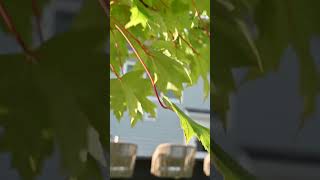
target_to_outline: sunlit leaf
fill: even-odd
[[[207,128],[199,124],[194,121],[188,116],[177,106],[173,103],[167,98],[165,98],[166,102],[172,109],[177,115],[179,117],[181,126],[184,132],[185,137],[188,143],[192,137],[196,136],[201,142],[207,151],[210,152],[210,130]]]
[[[143,28],[146,28],[148,20],[148,18],[140,11],[139,11],[138,7],[135,6],[130,9],[131,13],[130,21],[127,23],[125,27],[128,28],[141,24]]]

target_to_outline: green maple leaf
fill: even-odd
[[[156,84],[159,89],[164,93],[167,93],[169,89],[170,90],[174,92],[177,97],[180,98],[182,94],[182,92],[184,88],[184,83],[192,83],[192,79],[191,79],[189,70],[180,62],[175,59],[172,58],[160,51],[154,51],[151,53],[155,56],[147,62],[149,66],[151,71],[152,72],[157,76],[157,80]]]
[[[190,64],[191,73],[190,73],[192,78],[193,84],[197,83],[200,76],[203,80],[203,84],[204,98],[205,99],[209,96],[210,90],[209,74],[210,72],[210,39],[203,33],[197,29],[191,29],[188,37],[190,41],[194,48],[198,51],[199,55],[188,56],[191,61]]]
[[[155,108],[156,108],[155,104],[150,101],[147,97],[153,94],[152,88],[149,80],[143,78],[143,71],[133,71],[125,74],[120,80],[116,79],[110,79],[110,104],[113,111],[118,120],[120,120],[126,110],[127,110],[131,118],[131,126],[135,126],[138,121],[142,119],[143,113],[150,113],[151,116],[155,117]]]
[[[133,26],[137,26],[137,25],[141,24],[143,28],[146,28],[148,20],[147,15],[144,14],[144,13],[139,10],[137,6],[135,6],[130,9],[131,15],[130,20],[125,26],[125,28],[129,28]]]
[[[5,130],[4,134],[0,137],[0,152],[10,152],[12,156],[12,167],[18,171],[22,177],[29,180],[33,179],[40,174],[46,158],[50,156],[52,152],[53,141],[51,137],[44,138],[44,132],[50,131],[49,126],[47,110],[43,105],[45,103],[43,94],[37,89],[35,83],[32,82],[32,71],[30,68],[30,64],[27,63],[22,55],[0,55],[0,79],[2,83],[0,87],[0,104],[6,109],[6,113],[0,115],[0,125]]]
[[[122,36],[121,35],[121,34],[115,31],[110,34],[110,47],[111,45],[110,52],[110,64],[112,64],[115,69],[115,71],[119,73],[121,72],[120,70],[129,57],[128,49],[127,46],[126,42]]]
[[[168,99],[169,98],[164,97],[164,99],[167,105],[172,108],[172,109],[177,115],[179,117],[181,126],[184,132],[185,137],[187,142],[189,142],[192,137],[195,136],[196,136],[203,145],[208,152],[210,152],[210,130],[207,128],[199,124],[198,124],[194,121],[188,116],[177,106]]]
[[[123,24],[125,24],[130,21],[131,11],[130,13],[131,5],[132,4],[128,4],[119,2],[119,4],[113,5],[111,4],[110,12],[110,16],[114,18],[118,21],[122,23]],[[111,29],[113,28],[110,23],[110,27]]]
[[[185,137],[188,142],[194,136],[198,138],[208,152],[210,152],[211,160],[216,167],[221,173],[224,177],[225,180],[252,180],[257,179],[252,175],[228,154],[222,150],[223,149],[210,138],[210,131],[209,129],[198,124],[182,111],[178,106],[171,102],[168,98],[164,98],[167,105],[172,108],[172,110],[176,113],[180,120],[181,126],[184,132]]]

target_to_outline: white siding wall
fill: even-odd
[[[159,106],[158,110],[158,117],[155,122],[149,121],[143,121],[137,123],[136,127],[132,128],[130,126],[130,120],[126,114],[123,119],[119,123],[113,115],[114,114],[110,113],[110,124],[111,134],[114,136],[119,136],[121,141],[135,143],[138,145],[138,156],[151,156],[153,152],[158,145],[162,143],[170,143],[185,144],[185,140],[184,136],[183,131],[180,127],[180,123],[178,118],[175,113],[164,109]],[[205,103],[203,100],[202,80],[200,80],[198,85],[187,89],[184,93],[183,98],[184,98],[181,107],[185,107],[209,110],[210,106],[209,98]]]

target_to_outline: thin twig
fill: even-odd
[[[143,66],[150,80],[152,85],[157,98],[159,103],[163,108],[172,110],[171,108],[164,105],[161,100],[158,93],[155,82],[152,77],[149,70],[148,69],[146,65],[135,48],[132,44],[131,42],[120,27],[119,26],[115,24],[116,29],[119,31],[126,40],[127,42],[133,50],[135,54],[139,60],[140,62]]]
[[[23,40],[21,36],[16,29],[11,18],[9,14],[5,8],[5,7],[2,0],[0,0],[0,14],[8,29],[10,33],[11,33],[15,36],[16,40],[23,50],[26,55],[27,55],[28,59],[30,58],[33,63],[35,58],[35,57],[33,53],[31,51],[27,45]]]
[[[111,17],[115,22],[116,20],[116,24],[124,31],[128,34],[130,35],[130,37],[134,39],[148,56],[153,57],[153,56],[149,51],[147,47],[137,38],[129,31],[125,28],[125,26],[118,21],[118,20],[113,17]]]
[[[112,72],[116,75],[117,79],[122,80],[121,76],[119,76],[119,75],[115,70],[114,66],[111,64],[110,63],[110,68]]]
[[[175,39],[173,34],[170,30],[169,33],[171,35],[172,41],[171,41],[173,44],[175,48],[174,47],[175,51],[175,54],[177,54],[177,43],[173,40]]]
[[[185,42],[188,46],[189,47],[192,49],[193,53],[197,54],[195,55],[200,55],[190,43],[186,40],[179,34],[178,36]]]
[[[201,19],[201,16],[197,8],[196,4],[194,0],[192,0],[192,3],[195,9],[197,16],[199,20],[202,25],[204,24],[203,19]],[[209,38],[210,36],[210,32],[209,32],[207,27],[205,26],[203,27],[206,29],[204,29],[206,33],[208,36]]]

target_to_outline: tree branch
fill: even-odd
[[[159,103],[163,108],[172,110],[171,108],[164,105],[161,100],[157,90],[156,85],[150,73],[150,72],[147,67],[143,60],[141,58],[139,54],[135,48],[132,44],[131,42],[119,26],[115,24],[116,29],[119,31],[126,40],[127,42],[133,50],[135,54],[139,60],[140,62],[143,66],[150,80],[152,85],[158,101]]]
[[[189,47],[192,49],[193,53],[197,54],[195,55],[200,55],[190,43],[186,40],[179,34],[179,36],[188,46]]]
[[[192,3],[195,9],[197,16],[199,20],[202,25],[204,24],[203,20],[202,20],[199,12],[197,8],[196,4],[194,0],[192,0]],[[208,28],[204,26],[204,30],[210,39],[210,31],[208,31]]]
[[[35,57],[31,50],[29,48],[23,40],[21,36],[16,29],[10,16],[8,12],[7,12],[3,3],[3,0],[0,0],[0,14],[2,18],[10,33],[11,33],[15,36],[16,40],[27,56],[27,57],[31,59],[31,62],[34,62]],[[28,58],[27,60],[29,60]]]
[[[116,75],[117,79],[119,79],[121,82],[122,79],[120,75],[119,77],[119,75],[115,70],[114,66],[110,63],[110,68],[112,72]]]
[[[124,31],[128,34],[130,35],[130,37],[134,39],[148,56],[153,57],[153,56],[149,51],[147,47],[138,39],[129,31],[125,28],[125,26],[118,21],[118,20],[113,17],[111,17],[115,22],[116,20],[117,25]]]

